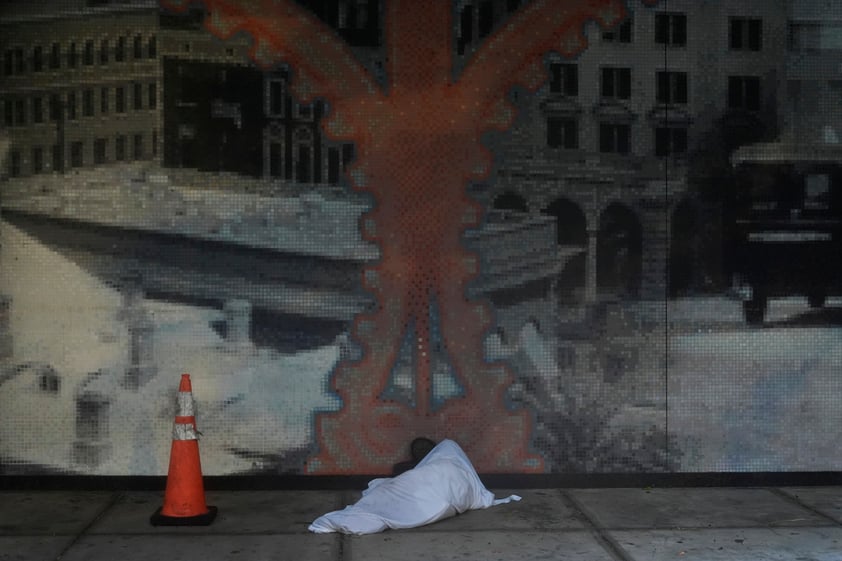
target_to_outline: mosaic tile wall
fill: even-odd
[[[0,30],[3,177],[0,192],[0,474],[156,475],[166,473],[179,375],[192,374],[204,474],[389,474],[418,436],[456,439],[482,473],[629,473],[836,471],[842,459],[842,270],[838,258],[842,236],[842,97],[842,10],[820,1],[442,0],[123,2],[45,1],[3,3]]]

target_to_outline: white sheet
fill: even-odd
[[[496,500],[494,495],[484,487],[467,456],[457,443],[446,439],[439,443],[416,467],[393,478],[383,478],[372,480],[359,501],[341,510],[330,512],[318,518],[310,525],[309,530],[316,533],[342,532],[349,534],[368,534],[382,531],[388,528],[397,529],[419,527],[473,509],[480,509],[521,499],[518,495]]]

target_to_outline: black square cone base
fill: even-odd
[[[217,514],[217,507],[213,506],[208,506],[208,512],[200,515],[185,517],[178,517],[168,516],[161,514],[162,506],[150,517],[150,521],[153,526],[203,526],[210,525],[214,520]]]

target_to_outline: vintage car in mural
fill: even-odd
[[[805,296],[811,308],[824,307],[827,297],[842,294],[842,265],[838,262],[842,243],[842,145],[824,144],[817,145],[770,143],[744,146],[734,153],[732,160],[736,175],[735,272],[736,288],[742,300],[745,320],[750,324],[763,323],[770,297]]]

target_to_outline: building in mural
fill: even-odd
[[[827,4],[816,0],[792,0],[788,6],[787,38],[788,42],[783,73],[786,79],[779,82],[781,137],[796,142],[838,144],[842,136],[842,114],[838,102],[840,83],[839,72],[842,61],[842,15],[836,11],[827,9]]]
[[[776,130],[778,86],[784,67],[786,16],[785,5],[759,2],[675,2],[632,11],[615,29],[601,31],[593,26],[588,48],[571,60],[549,54],[546,60],[550,80],[535,96],[520,96],[519,110],[526,114],[498,150],[503,154],[494,188],[485,196],[492,206],[558,217],[560,245],[568,252],[579,252],[562,281],[562,288],[579,301],[594,301],[601,292],[651,299],[702,287],[720,273],[718,232],[697,228],[717,220],[718,208],[703,203],[719,202],[708,192],[727,170],[727,156],[737,143],[773,138]],[[494,28],[482,23],[502,8],[491,2],[477,2],[464,6],[459,43],[467,52]],[[718,170],[711,165],[699,170],[695,162],[712,159],[716,150],[724,150]]]
[[[9,134],[12,144],[5,170],[9,177],[68,172],[73,169],[113,163],[159,158],[162,125],[161,70],[158,43],[158,9],[156,3],[147,1],[89,7],[81,2],[60,2],[46,10],[39,4],[8,3],[2,9],[0,51],[3,57],[1,94],[3,109],[3,124]]]
[[[297,103],[289,93],[289,70],[259,69],[249,56],[250,40],[244,36],[223,43],[204,29],[204,11],[196,7],[186,15],[161,12],[161,54],[165,87],[164,114],[166,144],[163,163],[166,167],[230,172],[305,185],[338,184],[345,167],[353,157],[353,145],[328,146],[319,127],[324,110],[322,102],[304,105]]]

